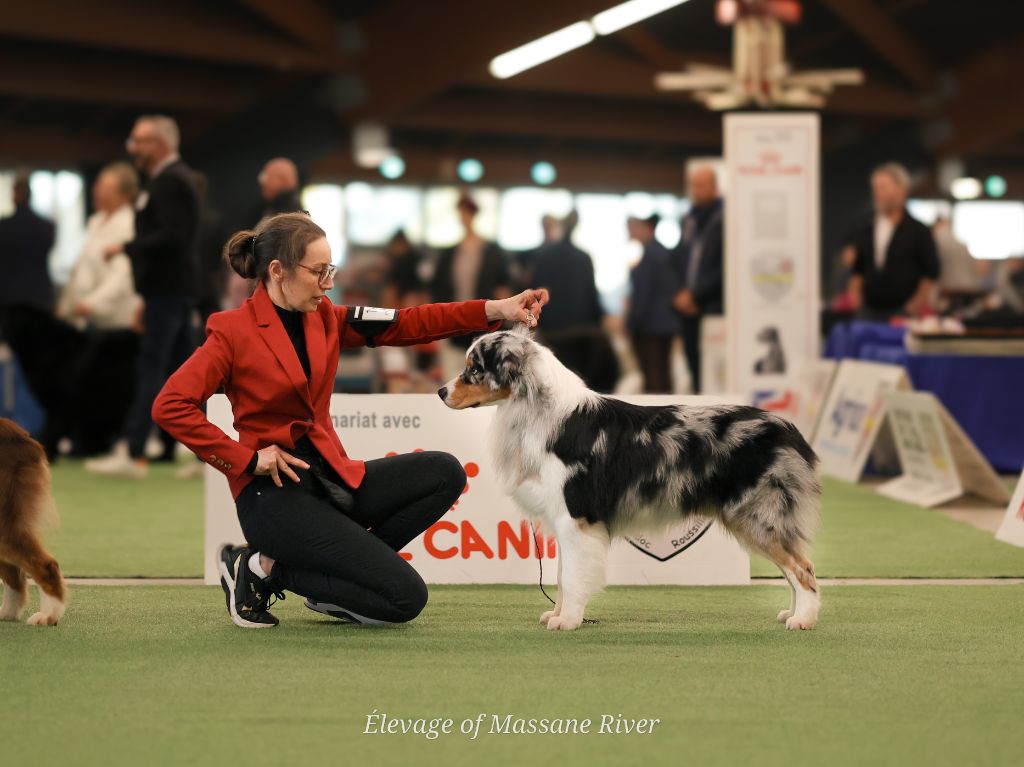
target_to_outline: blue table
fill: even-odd
[[[902,343],[906,330],[876,323],[855,321],[834,327],[826,346],[826,356],[839,359],[850,358],[900,365],[906,369],[915,389],[932,392],[939,399],[997,471],[1018,475],[1024,463],[1024,357],[909,354]]]

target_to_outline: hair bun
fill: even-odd
[[[242,277],[248,279],[254,279],[257,275],[255,248],[256,237],[252,231],[240,231],[231,237],[225,246],[224,253],[225,257],[229,262],[233,270]]]

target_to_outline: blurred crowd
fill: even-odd
[[[32,211],[29,177],[20,174],[13,185],[14,215],[0,221],[0,339],[10,347],[33,393],[47,414],[39,437],[53,460],[61,451],[94,458],[85,465],[93,471],[143,476],[148,460],[175,461],[175,443],[155,429],[148,413],[166,378],[199,346],[209,314],[241,305],[254,287],[226,268],[222,247],[231,233],[207,198],[207,180],[179,155],[179,133],[174,120],[158,114],[138,118],[125,145],[132,162],[112,162],[95,177],[84,245],[66,284],[52,285],[47,259],[54,242],[54,225]],[[544,243],[529,251],[509,253],[477,233],[478,204],[466,192],[457,201],[463,236],[454,246],[429,254],[398,230],[382,249],[352,249],[338,275],[336,302],[403,308],[427,302],[506,297],[528,286],[549,288],[551,298],[537,335],[568,366],[597,391],[664,393],[701,390],[701,331],[703,318],[723,313],[723,203],[713,167],[698,165],[688,171],[689,210],[680,223],[680,240],[669,248],[655,237],[659,216],[630,218],[626,227],[640,254],[630,266],[630,293],[622,316],[608,316],[597,291],[592,257],[573,243],[578,214],[543,218]],[[1024,311],[1024,270],[1014,260],[989,270],[989,262],[975,261],[941,218],[931,229],[911,217],[906,208],[909,177],[901,166],[887,163],[872,174],[873,215],[852,229],[842,248],[839,290],[830,305],[834,311],[881,322],[938,312],[974,317]],[[344,349],[335,390],[357,392],[427,392],[461,368],[470,336],[408,349]],[[263,217],[302,210],[299,171],[290,159],[271,158],[257,175],[260,197],[245,225],[253,228]],[[681,349],[685,371],[672,366]],[[198,473],[198,462],[183,473]]]

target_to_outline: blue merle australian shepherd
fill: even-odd
[[[447,406],[456,409],[499,403],[490,434],[497,475],[507,491],[527,515],[555,534],[559,548],[557,604],[539,618],[551,630],[579,628],[589,599],[604,586],[608,547],[613,537],[658,531],[693,514],[717,520],[749,550],[767,557],[779,567],[791,587],[791,604],[777,616],[789,629],[810,629],[816,624],[821,598],[812,565],[803,552],[813,536],[819,514],[820,486],[815,473],[816,455],[792,424],[772,414],[746,406],[639,406],[595,393],[522,329],[482,335],[467,351],[465,371],[437,392]]]

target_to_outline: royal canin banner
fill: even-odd
[[[330,404],[333,423],[350,457],[366,460],[421,450],[441,450],[455,455],[466,469],[467,483],[463,493],[444,516],[401,552],[428,583],[537,583],[540,563],[545,583],[556,583],[558,550],[555,540],[539,530],[535,539],[530,524],[500,486],[489,457],[488,442],[494,407],[455,411],[448,408],[434,395],[334,395]],[[694,519],[663,532],[614,542],[608,558],[608,584],[684,584],[699,585],[742,584],[749,583],[749,560],[745,551],[717,525]],[[244,541],[225,477],[208,465],[205,477],[205,583],[217,584],[216,550],[223,543]],[[708,397],[633,396],[624,399],[640,404],[721,404],[738,402],[738,398]],[[236,438],[229,401],[223,394],[210,398],[206,416],[232,438]]]

